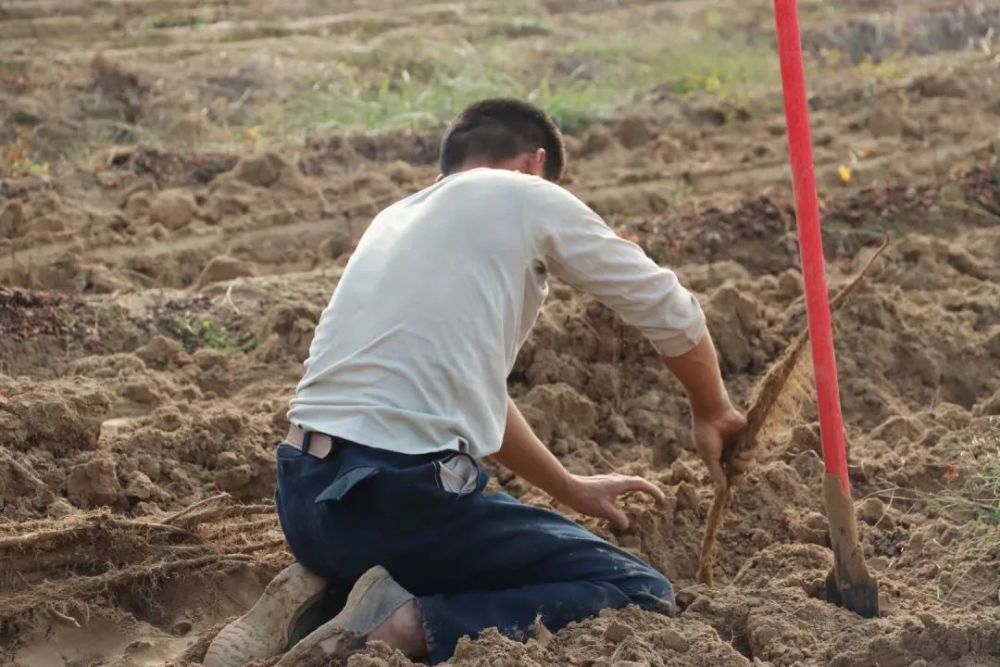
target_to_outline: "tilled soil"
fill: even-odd
[[[519,645],[492,632],[459,645],[454,665],[993,665],[1000,661],[1000,540],[996,485],[1000,459],[1000,89],[992,32],[997,12],[970,4],[926,3],[876,15],[873,3],[851,2],[837,13],[806,16],[806,47],[905,59],[906,74],[883,79],[834,65],[811,74],[813,122],[831,290],[847,282],[889,232],[893,244],[836,318],[838,359],[854,489],[864,550],[881,588],[883,617],[866,621],[825,601],[823,582],[832,561],[820,494],[822,465],[812,402],[768,437],[755,470],[738,490],[720,537],[714,588],[695,584],[699,544],[712,493],[690,444],[686,403],[679,388],[638,334],[597,302],[557,284],[510,378],[510,393],[554,453],[575,473],[616,471],[645,475],[665,490],[666,505],[626,498],[631,527],[618,532],[588,518],[586,526],[648,560],[676,583],[683,612],[673,619],[633,609],[611,612]],[[172,150],[141,145],[109,149],[95,164],[0,180],[0,649],[0,663],[20,666],[197,664],[215,628],[251,604],[270,577],[289,561],[273,511],[273,446],[288,426],[284,416],[317,320],[367,222],[380,208],[432,181],[438,131],[433,130],[376,135],[337,131],[259,150]],[[754,91],[736,115],[705,97],[681,98],[655,90],[625,106],[614,119],[569,135],[570,188],[698,292],[707,313],[730,391],[739,403],[803,325],[804,315],[778,87]],[[88,57],[87,80],[50,91],[53,104],[31,112],[58,130],[74,100],[110,104],[145,115],[169,108],[149,52],[127,44],[90,62],[100,43],[140,19],[98,5],[22,2],[0,11],[0,34],[25,51],[8,61],[40,59],[52,43],[29,40],[43,25],[65,36],[71,57]],[[407,11],[450,21],[456,8],[373,2],[353,20],[391,30]],[[640,3],[630,8],[594,2],[571,19],[590,29],[619,11],[644,21],[659,4],[679,13],[698,10],[700,3]],[[291,44],[315,22],[339,26],[318,3],[296,2],[285,8],[294,21],[279,40]],[[552,506],[545,495],[496,468],[493,484],[529,502]],[[351,667],[411,664],[382,645],[350,659]],[[266,23],[277,10],[233,8],[219,21]],[[17,80],[0,94],[4,109],[26,113]],[[767,17],[767,4],[739,9],[751,30]],[[194,78],[218,74],[194,37],[189,47],[202,55]],[[566,3],[550,2],[551,17],[568,20]],[[89,16],[91,32],[76,29]]]

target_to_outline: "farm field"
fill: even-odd
[[[443,123],[470,101],[495,94],[526,97],[551,111],[567,135],[569,188],[699,294],[714,335],[727,383],[737,404],[805,325],[771,2],[737,0],[441,2],[274,0],[14,0],[0,3],[0,664],[21,667],[137,667],[198,665],[214,632],[253,603],[272,576],[290,562],[273,507],[274,445],[288,430],[285,414],[318,318],[367,224],[381,208],[433,182]],[[881,592],[882,617],[867,621],[827,602],[823,582],[833,562],[820,490],[823,471],[814,404],[771,432],[720,533],[714,587],[697,584],[698,550],[713,490],[691,445],[684,393],[638,334],[600,304],[557,283],[510,377],[510,392],[540,436],[573,473],[642,473],[668,494],[665,506],[630,497],[631,527],[619,532],[588,518],[583,524],[650,562],[675,583],[682,612],[673,619],[629,607],[520,644],[492,632],[461,642],[451,665],[831,665],[987,667],[1000,659],[1000,6],[947,0],[800,1],[829,282],[834,291],[856,274],[888,234],[892,243],[835,318],[838,364],[861,540]],[[545,495],[495,467],[493,485],[529,502],[552,506]],[[350,667],[410,665],[383,644],[350,658]]]

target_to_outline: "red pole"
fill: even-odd
[[[796,0],[774,0],[775,16],[795,202],[799,243],[822,442],[824,463],[827,473],[838,476],[845,495],[850,496],[846,446],[843,427],[829,303],[825,274],[825,266],[819,220],[819,211],[814,172],[801,44]]]

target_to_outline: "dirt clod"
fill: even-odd
[[[230,280],[237,278],[257,275],[257,270],[253,263],[230,256],[221,255],[213,258],[208,262],[196,281],[195,288],[200,289],[212,283]]]
[[[862,502],[858,512],[860,518],[867,523],[871,525],[877,524],[885,515],[885,505],[878,497],[871,497],[866,499]]]
[[[120,490],[116,474],[116,464],[112,458],[104,456],[96,456],[90,460],[70,468],[66,483],[66,491],[68,499],[77,507],[88,508],[112,504],[117,498]]]
[[[294,168],[282,157],[274,153],[262,153],[244,158],[235,167],[233,173],[234,177],[241,181],[257,187],[269,187],[273,185],[284,175],[293,172]]]
[[[186,191],[174,189],[175,190],[166,190],[157,194],[150,204],[150,214],[152,221],[160,223],[170,230],[176,230],[188,224],[197,212],[198,208],[194,198]]]
[[[638,148],[648,142],[653,138],[654,134],[647,120],[639,116],[628,116],[621,120],[617,129],[617,138],[623,147],[630,150]]]

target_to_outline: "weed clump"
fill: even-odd
[[[245,352],[253,351],[257,344],[256,337],[251,333],[235,333],[229,330],[226,326],[214,319],[207,317],[200,318],[186,314],[176,316],[166,324],[166,332],[180,343],[186,352],[191,353],[201,348],[206,348],[218,350],[237,350]]]

